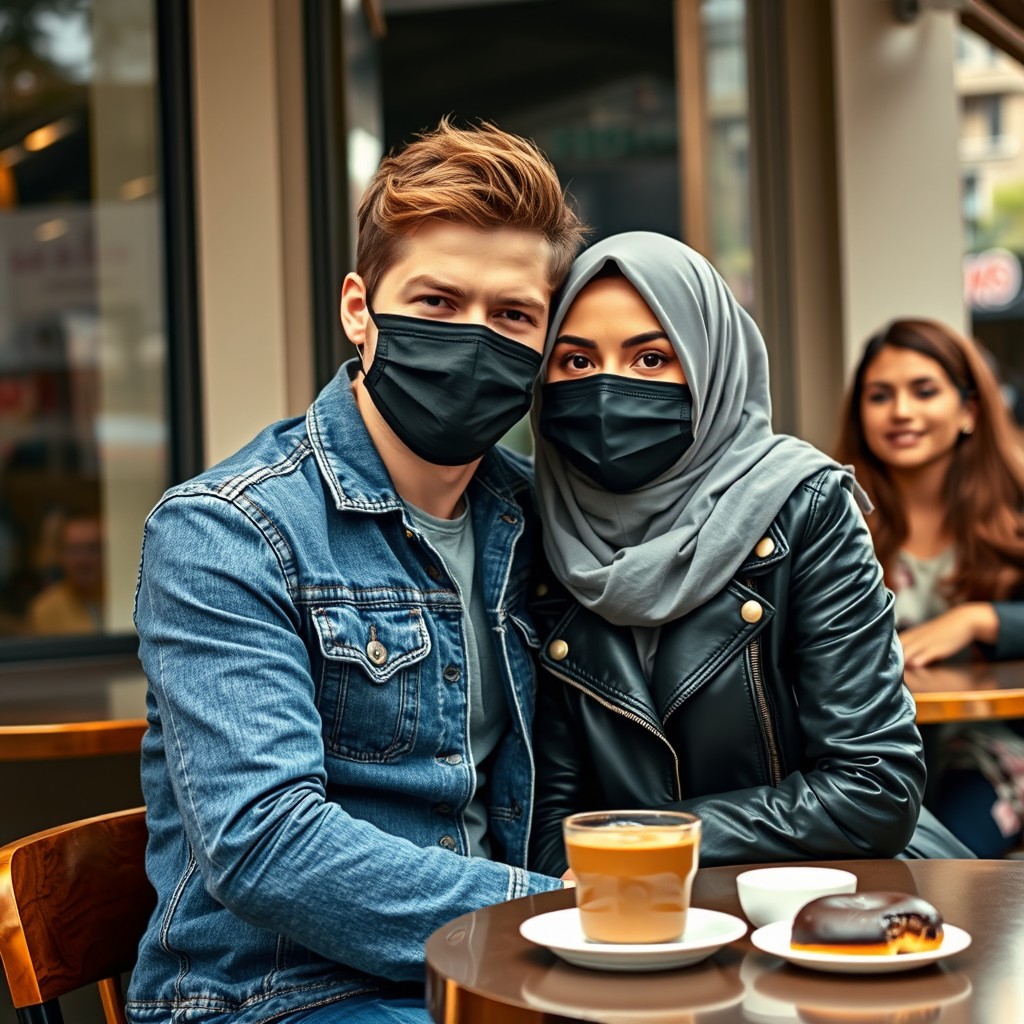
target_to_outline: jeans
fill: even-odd
[[[279,1019],[275,1024],[432,1024],[431,1018],[425,1007],[424,999],[413,997],[384,997],[377,995],[362,995],[352,997],[311,1010],[302,1011]]]

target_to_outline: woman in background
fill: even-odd
[[[701,864],[897,855],[969,856],[943,828],[918,818],[925,769],[912,703],[905,688],[892,611],[849,472],[805,442],[772,431],[766,347],[756,326],[706,259],[673,238],[635,231],[601,241],[577,258],[552,319],[534,411],[538,495],[550,572],[536,587],[535,619],[542,634],[535,734],[537,794],[531,855],[535,869],[558,874],[565,868],[561,820],[573,811],[621,807],[675,808],[702,818]]]
[[[1024,461],[995,377],[975,344],[941,322],[905,318],[894,322],[869,339],[848,391],[836,455],[852,466],[876,508],[867,520],[887,584],[895,593],[896,620],[908,669],[974,655],[995,659],[1024,658]],[[1024,812],[1023,740],[1005,725],[963,730],[938,742],[934,806],[939,818],[980,856],[998,856],[1020,841]]]

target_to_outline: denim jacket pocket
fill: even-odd
[[[382,762],[394,760],[410,752],[415,740],[418,711],[421,667],[432,646],[421,609],[416,607],[400,608],[340,604],[313,607],[312,614],[323,659],[318,699],[323,723],[323,737],[327,752],[361,762]]]

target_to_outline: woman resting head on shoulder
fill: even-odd
[[[944,324],[926,319],[897,319],[869,339],[847,393],[836,457],[851,464],[877,510],[867,519],[887,583],[896,592],[896,616],[907,664],[910,669],[953,657],[979,643],[984,654],[997,658],[1024,658],[1024,461],[996,380],[975,343]]]
[[[903,681],[892,610],[849,472],[810,445],[771,430],[767,353],[758,329],[708,261],[680,242],[662,235],[633,231],[598,242],[577,258],[552,318],[533,414],[538,492],[549,570],[536,588],[535,619],[542,632],[535,738],[538,789],[531,866],[558,874],[565,868],[560,821],[575,810],[620,807],[670,807],[701,815],[703,864],[899,854],[966,854],[937,824],[915,835],[924,777],[921,743]]]

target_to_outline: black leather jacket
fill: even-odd
[[[913,702],[903,683],[901,650],[894,632],[892,595],[885,589],[865,524],[841,475],[828,469],[801,484],[725,589],[699,608],[662,628],[649,685],[643,675],[630,628],[614,626],[579,605],[551,579],[538,582],[534,615],[543,637],[535,734],[538,785],[530,867],[555,875],[565,870],[560,820],[570,812],[599,808],[660,807],[693,811],[703,818],[701,864],[897,855],[907,847],[919,817],[925,770]],[[936,823],[930,831],[940,839],[914,852],[931,856],[972,856]]]

